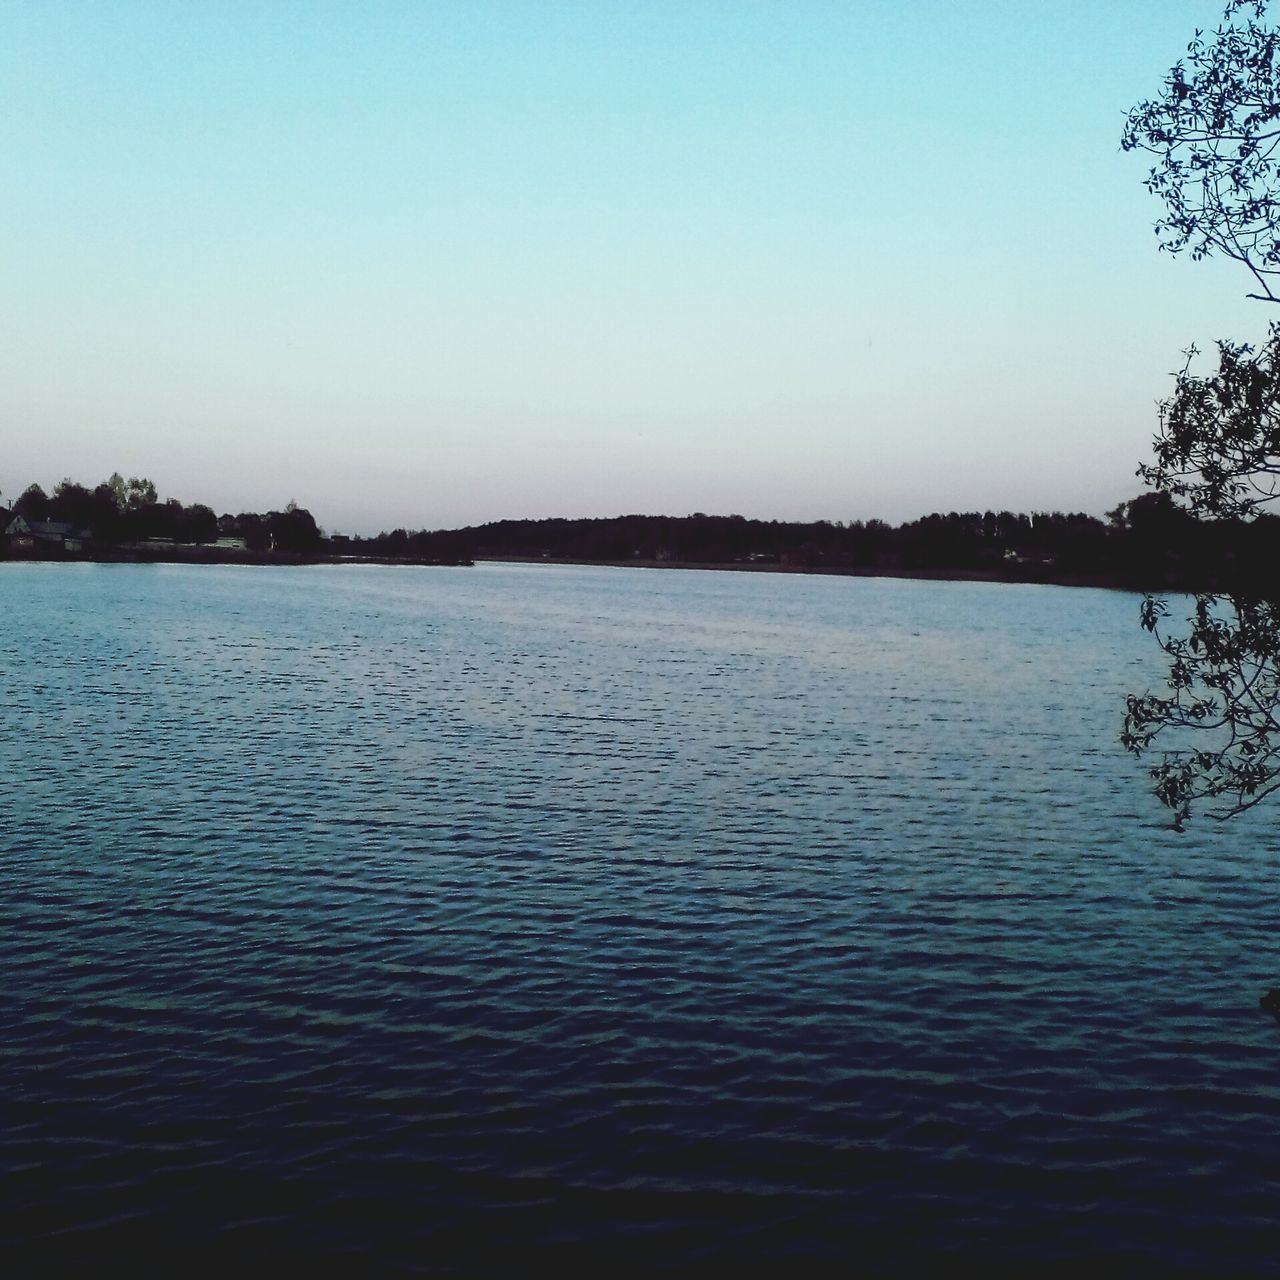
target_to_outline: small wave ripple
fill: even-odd
[[[1275,978],[1272,908],[1262,892],[1274,845],[1263,822],[1172,836],[1114,739],[1122,693],[1153,677],[1129,596],[1037,588],[520,568],[448,572],[1,566],[0,665],[5,687],[0,845],[0,1158],[14,1254],[57,1268],[119,1256],[160,1267],[178,1260],[344,1259],[406,1272],[501,1272],[528,1258],[679,1273],[749,1262],[897,1271],[982,1257],[989,1270],[1110,1264],[1183,1273],[1268,1271],[1277,1193],[1278,1039],[1253,1002]]]

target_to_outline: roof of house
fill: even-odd
[[[70,522],[40,521],[29,520],[19,513],[5,526],[4,533],[9,536],[31,536],[48,539],[83,538],[89,536],[86,530],[78,530]]]

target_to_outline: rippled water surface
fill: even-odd
[[[306,1254],[389,1270],[499,1271],[537,1259],[680,1272],[736,1263],[890,1271],[974,1259],[1012,1269],[1104,1259],[1140,1269],[1269,1272],[1280,1202],[1280,1035],[1255,1002],[1280,976],[1274,940],[1274,816],[1172,834],[1117,737],[1124,696],[1161,678],[1132,595],[1026,586],[519,566],[467,570],[0,565],[0,1152],[9,1254],[56,1263],[128,1255],[156,1265]]]

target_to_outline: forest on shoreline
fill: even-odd
[[[1163,493],[1145,494],[1120,505],[1103,520],[1084,513],[953,512],[932,514],[894,527],[880,520],[787,522],[698,514],[686,517],[625,516],[609,519],[501,521],[458,531],[474,549],[475,558],[519,558],[613,563],[696,564],[870,574],[969,577],[1114,586],[1145,590],[1187,589],[1245,590],[1270,596],[1280,560],[1280,518],[1260,516],[1248,521],[1200,521]]]
[[[369,537],[325,535],[310,511],[290,501],[282,510],[217,514],[205,504],[160,499],[152,481],[115,475],[92,489],[66,479],[49,493],[30,485],[7,511],[1,510],[4,556],[16,558],[282,563],[358,560],[445,564],[507,559],[669,566],[710,566],[797,571],[954,576],[1049,582],[1077,582],[1147,589],[1244,589],[1269,595],[1280,559],[1280,519],[1262,514],[1248,521],[1198,520],[1163,493],[1147,493],[1120,505],[1103,520],[1085,513],[939,512],[895,526],[879,520],[790,522],[696,513],[685,517],[630,515],[606,518],[504,520],[453,530],[394,530]]]
[[[126,480],[117,473],[93,488],[65,479],[49,493],[32,483],[7,510],[0,509],[0,554],[8,558],[274,563],[317,562],[349,558],[407,560],[425,563],[470,564],[469,543],[448,531],[414,534],[411,541],[403,530],[368,539],[325,534],[309,510],[291,501],[281,510],[216,514],[207,504],[160,499],[152,480],[134,477]]]

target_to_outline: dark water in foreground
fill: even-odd
[[[1160,676],[1130,595],[1036,587],[576,569],[266,569],[0,565],[0,1159],[8,1257],[59,1264],[129,1254],[158,1267],[299,1255],[383,1269],[497,1271],[537,1259],[678,1271],[731,1263],[851,1270],[939,1267],[959,1257],[1010,1269],[1103,1260],[1144,1270],[1270,1271],[1280,1193],[1280,1032],[1256,1009],[1257,994],[1280,981],[1271,891],[1278,843],[1266,818],[1174,836],[1116,741],[1123,694]]]

